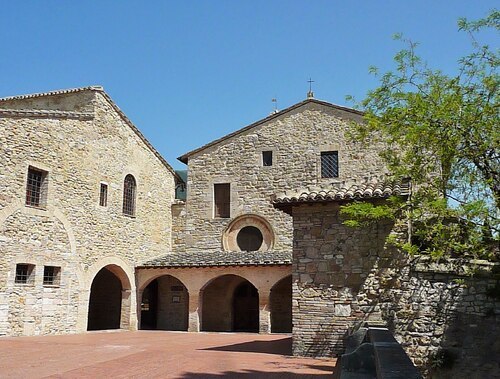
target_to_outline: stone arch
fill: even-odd
[[[242,276],[231,274],[225,274],[212,279],[204,285],[200,292],[201,304],[201,331],[247,331],[258,332],[259,324],[259,294],[257,288],[248,280]]]
[[[292,330],[292,276],[288,275],[275,283],[270,292],[270,298],[269,298],[271,317],[271,333],[290,333]]]
[[[92,266],[88,273],[88,282],[86,288],[88,288],[87,330],[118,329],[134,329],[134,323],[131,317],[131,311],[133,308],[133,281],[131,280],[134,276],[132,271],[124,261],[115,257],[107,257]]]
[[[169,330],[188,331],[189,303],[189,291],[182,281],[170,274],[163,274],[150,279],[143,286],[140,305],[141,319],[140,329]]]
[[[275,234],[271,225],[264,217],[254,214],[245,214],[234,219],[228,226],[223,233],[222,243],[225,251],[242,251],[241,240],[241,235],[247,231],[250,237],[253,235],[255,239],[260,237],[261,241],[260,246],[255,251],[267,251],[272,249],[274,245]],[[249,246],[255,246],[256,241],[249,243]]]
[[[18,211],[25,214],[36,215],[51,218],[49,217],[53,217],[60,222],[63,226],[67,235],[71,253],[75,255],[76,253],[76,239],[71,224],[62,211],[55,207],[48,205],[46,209],[42,211],[35,208],[27,208],[19,199],[17,201],[8,206],[0,211],[0,229],[6,220],[12,216]]]

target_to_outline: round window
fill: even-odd
[[[224,251],[268,251],[272,249],[274,244],[274,233],[271,226],[267,220],[260,216],[253,214],[246,214],[238,217],[233,220],[224,231],[222,237],[222,243]]]
[[[262,244],[263,240],[263,236],[260,230],[253,226],[244,226],[239,232],[237,236],[237,244],[241,251],[258,251]]]

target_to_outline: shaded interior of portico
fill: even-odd
[[[147,285],[142,294],[141,309],[141,320],[140,329],[149,330],[157,330],[188,331],[188,317],[189,295],[188,290],[180,280],[170,275],[164,275],[153,280]]]
[[[201,296],[202,301],[201,310],[201,330],[206,331],[259,332],[259,295],[257,290],[254,285],[242,277],[230,274],[221,276],[211,281],[202,289]]]
[[[131,288],[130,283],[125,273],[119,266],[113,265],[108,265],[100,270],[93,279],[90,291],[87,330],[94,330],[118,329],[123,328],[128,329],[129,325],[130,297]]]
[[[271,288],[270,297],[271,323],[271,333],[292,333],[292,276],[290,275],[282,279]]]

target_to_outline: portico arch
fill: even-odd
[[[189,301],[189,293],[185,285],[176,277],[168,274],[157,277],[149,282],[142,292],[141,307],[141,322],[140,329],[170,330],[187,331],[188,327]]]
[[[271,333],[290,333],[292,330],[292,276],[290,275],[280,280],[271,288],[269,302],[270,302],[271,320]]]
[[[126,329],[130,329],[131,289],[131,283],[123,268],[115,264],[110,264],[101,268],[95,275],[92,280],[89,299],[87,330]]]
[[[238,275],[229,274],[220,276],[210,281],[204,286],[200,292],[200,296],[202,300],[201,323],[201,330],[206,331],[234,331],[259,332],[259,296],[257,288],[248,280]]]

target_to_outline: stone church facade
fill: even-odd
[[[360,112],[310,98],[179,157],[188,167],[186,200],[175,199],[175,187],[183,184],[181,179],[139,132],[100,86],[0,99],[0,155],[2,159],[0,189],[0,335],[25,335],[78,332],[108,328],[208,331],[290,332],[301,313],[294,298],[292,322],[292,291],[306,275],[313,261],[302,260],[293,266],[293,221],[291,215],[275,208],[276,193],[286,194],[297,188],[339,189],[383,181],[388,173],[378,153],[380,146],[373,145],[368,148],[347,138],[350,123],[363,120]],[[317,227],[307,238],[317,238]]]

